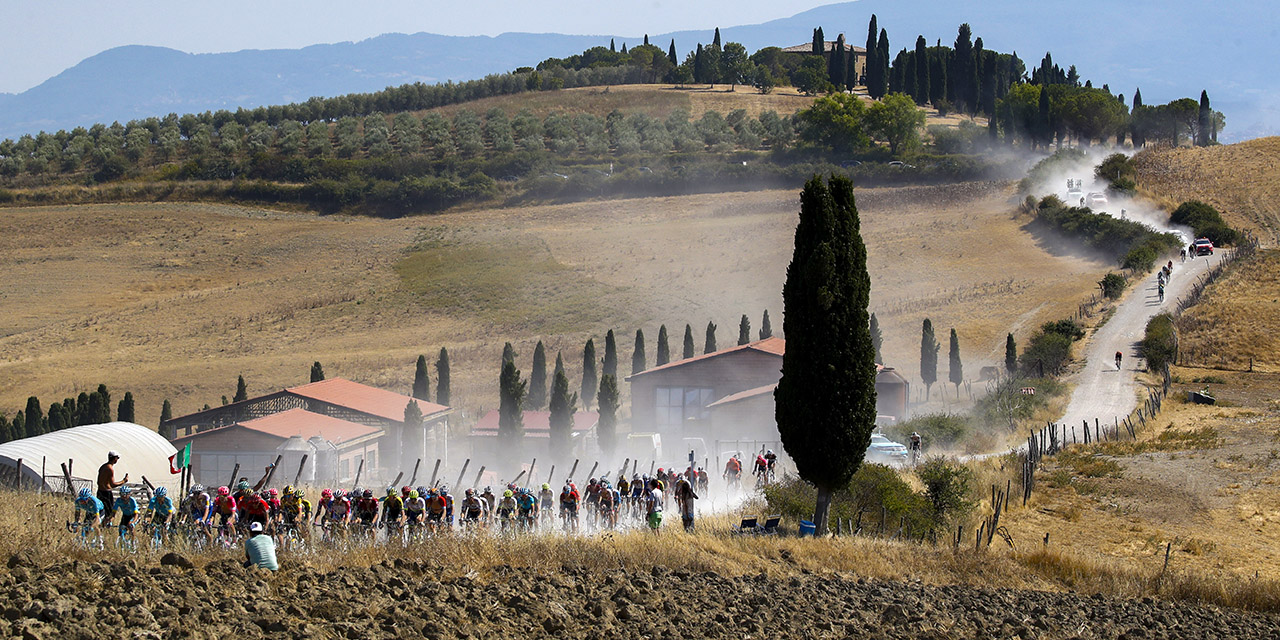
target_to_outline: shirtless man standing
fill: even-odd
[[[104,512],[103,525],[109,524],[114,515],[114,501],[113,490],[118,487],[128,482],[129,478],[127,472],[122,481],[116,482],[114,474],[114,464],[119,460],[120,456],[115,450],[108,452],[108,461],[99,467],[97,481],[97,496],[104,506]]]

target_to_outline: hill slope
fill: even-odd
[[[1280,49],[1280,15],[1239,0],[1217,3],[1211,30],[1186,16],[1194,3],[1142,1],[1118,14],[1106,0],[1079,0],[1066,9],[1056,3],[1029,3],[1006,0],[984,3],[940,3],[924,0],[864,0],[820,7],[791,17],[759,24],[722,28],[723,39],[743,43],[749,50],[809,42],[813,27],[822,26],[830,38],[843,31],[854,45],[863,43],[869,14],[876,13],[895,50],[921,33],[928,40],[953,41],[958,24],[968,21],[990,49],[1019,51],[1030,67],[1048,50],[1062,66],[1076,65],[1084,77],[1130,95],[1134,86],[1142,86],[1147,103],[1165,102],[1206,87],[1230,123],[1221,139],[1233,140],[1280,128],[1280,86],[1268,67],[1269,57],[1250,52]],[[609,41],[610,37],[635,45],[641,37],[509,33],[494,37],[457,37],[418,33],[410,35],[390,34],[355,43],[322,44],[295,50],[259,50],[195,55],[157,47],[121,47],[98,54],[21,94],[0,97],[0,137],[11,137],[25,133],[165,114],[287,103],[312,97],[371,91],[404,83],[470,79],[534,64],[548,57],[568,55]],[[674,39],[681,56],[712,35],[704,31],[679,31],[650,37],[660,47]],[[1216,39],[1220,46],[1171,61],[1165,53],[1208,38]]]

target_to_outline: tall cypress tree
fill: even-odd
[[[712,46],[718,49],[722,49],[721,37],[720,32],[717,26],[714,31],[713,41]]]
[[[96,414],[96,420],[100,423],[107,423],[112,421],[111,400],[111,396],[106,385],[99,383],[97,391],[101,399],[101,403]]]
[[[946,72],[949,59],[948,55],[949,49],[945,48],[939,44],[930,50],[929,56],[930,62],[930,103],[936,106],[943,101],[948,100],[947,91],[947,79]]]
[[[102,395],[96,391],[88,395],[87,409],[84,414],[85,424],[103,424],[110,421],[105,421],[101,418],[104,412],[104,403]],[[30,433],[31,426],[28,422],[28,433]]]
[[[889,71],[890,63],[890,45],[886,30],[882,29],[881,30],[876,49],[879,58],[874,93],[870,87],[868,89],[870,97],[877,99],[883,98],[888,92]]]
[[[617,410],[619,406],[619,391],[616,377],[611,375],[604,375],[601,379],[600,387],[598,396],[599,416],[597,424],[597,436],[600,448],[606,460],[612,459],[616,449],[617,439]]]
[[[1196,146],[1204,147],[1210,145],[1210,129],[1212,125],[1213,117],[1209,99],[1207,95],[1207,91],[1202,90],[1199,103],[1197,127],[1197,133],[1195,142]]]
[[[309,379],[312,383],[325,380],[325,375],[321,363],[318,361],[314,361],[311,367]]]
[[[85,392],[81,392],[77,397],[76,406],[76,412],[74,416],[74,425],[79,426],[87,425],[93,423],[95,419],[95,410],[90,407],[90,395]]]
[[[868,33],[865,45],[866,50],[865,54],[866,58],[866,63],[864,73],[866,77],[865,83],[868,89],[876,85],[876,78],[878,70],[879,54],[877,47],[878,28],[876,16],[873,14],[870,19],[868,29]]]
[[[981,109],[981,85],[980,81],[985,54],[982,38],[978,37],[974,42],[971,59],[968,69],[968,85],[969,107],[968,112],[973,115]]]
[[[118,407],[117,414],[117,420],[124,422],[135,422],[135,410],[134,399],[131,392],[126,392]]]
[[[247,386],[243,375],[239,375],[238,378],[236,391],[232,402],[240,402],[248,399],[247,392]]]
[[[973,45],[971,39],[971,31],[968,24],[964,23],[959,27],[952,59],[952,67],[948,75],[952,82],[952,97],[958,111],[969,112],[972,97],[970,93],[973,55]]]
[[[509,360],[503,362],[499,383],[500,400],[498,434],[498,439],[501,448],[512,460],[521,458],[524,430],[522,405],[526,392],[526,382],[522,380],[520,372],[516,367],[514,361]]]
[[[716,333],[717,327],[713,322],[709,321],[705,333],[704,354],[714,353],[717,349]]]
[[[738,343],[739,346],[747,344],[751,342],[751,337],[750,322],[746,314],[743,314],[740,319]]]
[[[672,39],[669,47],[668,54],[668,59],[673,67],[679,66],[679,61],[677,56],[677,52],[674,43],[674,39]]]
[[[451,406],[451,385],[449,356],[446,348],[442,347],[435,365],[437,373],[436,403],[445,406]]]
[[[516,355],[513,345],[509,342],[505,342],[502,354],[501,363],[514,362]]]
[[[24,415],[24,437],[30,437],[41,435],[44,431],[45,421],[43,415],[43,410],[40,402],[37,397],[33,396],[28,398]]]
[[[876,403],[874,350],[870,341],[868,311],[870,281],[851,181],[841,175],[830,178],[829,187],[815,175],[802,191],[800,219],[796,229],[793,256],[784,286],[784,328],[789,343],[783,358],[782,374],[775,392],[775,415],[783,447],[795,462],[800,477],[818,488],[814,522],[820,535],[826,532],[832,491],[845,487],[861,464],[875,425]]]
[[[528,393],[524,405],[527,410],[540,410],[547,405],[548,400],[547,377],[547,367],[545,347],[541,339],[536,345],[533,357],[533,361],[528,386]]]
[[[52,433],[66,428],[70,425],[66,414],[62,404],[52,402],[45,420],[48,427],[48,432]]]
[[[589,410],[594,400],[598,384],[596,352],[593,339],[588,339],[584,346],[583,355],[583,376],[580,389],[580,395],[584,409]]]
[[[684,359],[692,358],[695,354],[695,349],[691,326],[687,323],[684,335],[682,357]]]
[[[1006,372],[1011,376],[1017,373],[1017,346],[1012,333],[1007,334],[1005,349],[1005,362]]]
[[[610,45],[610,51],[616,53],[617,51],[615,44],[614,39],[611,38]]]
[[[1131,130],[1130,134],[1134,148],[1139,149],[1144,146],[1146,133],[1141,120],[1141,116],[1140,112],[1143,108],[1143,103],[1140,88],[1135,90],[1133,98],[1133,106],[1130,114]]]
[[[873,347],[875,363],[884,365],[884,360],[882,354],[882,335],[876,315],[871,313],[869,323],[869,330]]]
[[[425,401],[430,401],[430,384],[427,361],[424,355],[419,355],[415,364],[415,374],[411,394],[414,398]]]
[[[549,454],[553,460],[566,460],[571,454],[571,448],[573,420],[573,415],[576,411],[578,395],[569,391],[569,380],[562,369],[555,372],[552,383],[549,407],[550,411],[549,423],[550,431]]]
[[[821,26],[820,27],[813,29],[813,35],[811,49],[811,53],[814,55],[825,55],[825,41]]]
[[[839,90],[844,89],[847,85],[847,57],[844,34],[840,33],[831,52],[828,67],[830,82]]]
[[[766,309],[763,313],[761,328],[758,333],[759,340],[763,340],[772,337],[773,334],[768,310]]]
[[[160,423],[166,422],[172,419],[172,410],[170,401],[167,398],[163,401],[160,416]]]
[[[937,358],[940,346],[936,339],[933,326],[929,318],[923,320],[920,353],[920,374],[927,387],[926,397],[928,397],[931,385],[937,381]]]
[[[552,378],[554,382],[554,376],[560,374],[565,374],[565,369],[562,354],[561,352],[558,352],[553,371]]]
[[[959,386],[963,381],[963,368],[960,354],[958,338],[956,331],[953,327],[950,332],[949,357],[949,380],[956,388],[957,396],[959,392]]]
[[[603,365],[601,371],[601,375],[608,375],[617,376],[618,359],[616,341],[614,332],[611,328],[607,333],[605,339],[605,347],[603,361]]]
[[[928,102],[930,93],[930,67],[926,41],[922,35],[917,37],[914,59],[916,75],[916,87],[915,100],[918,105],[922,105]]]
[[[644,371],[647,365],[646,363],[647,359],[646,352],[644,335],[642,330],[637,329],[634,343],[632,369],[631,373],[634,374]]]
[[[655,366],[661,366],[670,362],[670,351],[668,334],[664,323],[660,326],[656,355]]]

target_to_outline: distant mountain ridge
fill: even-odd
[[[1205,10],[1196,0],[1134,0],[1118,13],[1112,0],[1078,0],[1066,8],[1016,0],[937,2],[933,0],[860,0],[820,7],[789,17],[760,24],[722,27],[723,40],[742,42],[749,50],[809,42],[813,28],[821,25],[830,40],[842,31],[853,45],[865,42],[868,17],[874,12],[888,33],[893,51],[914,44],[917,33],[932,41],[952,42],[958,25],[967,21],[991,50],[1015,51],[1032,67],[1049,50],[1060,65],[1076,64],[1082,76],[1128,96],[1139,85],[1148,104],[1186,96],[1197,97],[1203,87],[1229,120],[1221,139],[1232,140],[1280,131],[1280,80],[1270,71],[1271,52],[1280,50],[1280,11],[1260,11],[1246,0],[1225,0],[1215,4],[1212,19],[1190,20],[1191,12]],[[315,45],[299,49],[248,50],[229,53],[191,54],[161,47],[133,45],[110,49],[87,59],[26,92],[0,95],[0,137],[150,116],[299,102],[311,97],[373,91],[405,83],[472,79],[533,65],[548,57],[561,57],[610,42],[639,44],[641,36],[506,33],[497,37],[388,34],[362,41]],[[681,57],[699,42],[710,42],[711,31],[683,31],[649,36],[652,43],[664,48],[674,38]]]

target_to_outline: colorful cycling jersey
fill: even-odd
[[[511,514],[517,506],[515,498],[510,497],[504,497],[499,503],[497,509],[498,514],[503,516]]]
[[[246,516],[252,516],[260,518],[266,518],[270,512],[270,506],[267,501],[256,495],[251,495],[245,497],[240,504],[240,508]]]
[[[103,511],[104,506],[101,500],[92,495],[84,498],[78,498],[75,503],[76,510],[85,512],[88,516],[95,516]]]
[[[464,513],[476,516],[483,512],[483,502],[479,499],[473,496],[466,498],[465,497],[462,505]]]
[[[532,511],[536,505],[536,501],[533,495],[525,493],[527,494],[521,494],[517,500],[517,505],[522,512]]]
[[[578,493],[575,491],[568,493],[562,493],[560,497],[560,504],[562,509],[576,511],[578,505],[579,497]]]
[[[201,520],[208,516],[210,508],[210,496],[206,493],[201,492],[192,497],[189,502],[190,512],[194,519]]]
[[[340,519],[344,518],[348,515],[351,506],[349,500],[344,497],[340,499],[331,499],[325,503],[325,507],[328,514],[335,519]]]
[[[426,504],[427,509],[431,511],[434,514],[442,514],[447,506],[446,500],[443,496],[436,495],[427,499]]]
[[[378,502],[376,498],[369,497],[371,498],[361,498],[356,504],[356,512],[361,515],[371,517],[377,514],[378,508]]]
[[[214,510],[223,516],[229,516],[237,513],[237,506],[234,498],[227,496],[218,496],[214,501]]]
[[[297,496],[291,493],[283,496],[280,500],[280,507],[286,514],[297,515],[301,509],[301,505]]]
[[[417,498],[411,498],[405,501],[405,510],[411,514],[420,514],[425,510],[426,506],[425,501],[421,496]]]
[[[148,505],[148,509],[155,515],[162,517],[167,517],[172,514],[174,507],[172,500],[167,496],[160,497],[158,496],[153,496]]]
[[[397,495],[393,495],[383,500],[383,511],[386,516],[394,519],[398,519],[404,506],[403,500]]]
[[[554,492],[549,489],[543,489],[540,494],[542,508],[548,509],[553,508],[555,496]]]
[[[137,511],[139,506],[135,498],[122,496],[116,499],[114,505],[115,509],[119,511],[123,515],[127,516],[134,515]]]

